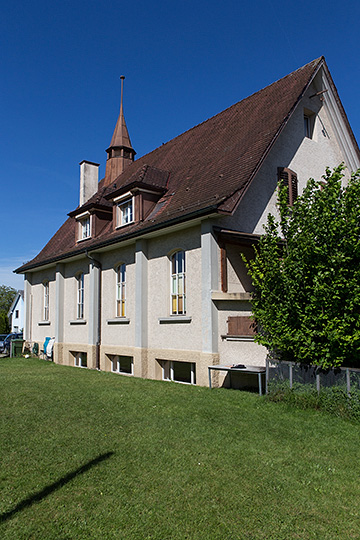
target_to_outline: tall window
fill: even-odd
[[[44,296],[43,301],[43,319],[44,321],[48,321],[49,319],[49,283],[47,280],[43,285]]]
[[[117,209],[117,226],[120,226],[125,225],[134,221],[133,210],[133,198],[130,198],[118,204]]]
[[[177,315],[186,313],[186,288],[185,265],[185,251],[178,251],[172,255],[171,260],[171,314]]]
[[[126,268],[125,264],[122,264],[117,267],[116,272],[117,277],[116,290],[116,317],[125,317],[126,311]]]
[[[84,317],[84,274],[82,273],[78,275],[77,280],[77,318],[79,319],[83,319]]]
[[[313,137],[314,128],[316,115],[311,111],[306,109],[305,111],[304,109],[304,136],[308,138],[312,139]]]

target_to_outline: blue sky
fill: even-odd
[[[360,118],[359,99],[360,77],[359,37],[360,3],[352,1],[324,0],[293,2],[288,0],[228,1],[167,0],[102,2],[93,0],[65,0],[61,2],[13,0],[1,3],[0,38],[1,51],[0,108],[1,207],[0,214],[2,245],[0,260],[0,283],[22,289],[22,278],[11,271],[36,255],[64,221],[68,212],[76,208],[79,198],[79,162],[85,159],[100,163],[100,177],[104,175],[106,155],[119,110],[120,75],[125,75],[124,111],[132,143],[138,158],[179,134],[319,56],[325,56],[356,138],[360,141]]]

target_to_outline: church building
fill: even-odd
[[[360,167],[360,152],[326,63],[322,56],[137,159],[124,118],[122,91],[120,112],[107,153],[105,177],[98,181],[98,164],[88,161],[80,162],[80,202],[77,208],[70,211],[65,222],[36,257],[15,271],[24,275],[25,307],[24,337],[29,343],[42,345],[46,337],[54,337],[53,359],[58,364],[116,372],[132,376],[202,385],[208,385],[208,366],[240,364],[264,367],[267,350],[254,342],[254,327],[251,317],[252,285],[242,259],[242,254],[249,258],[261,234],[269,212],[276,213],[277,184],[280,178],[288,187],[290,205],[311,177],[320,179],[326,168],[345,163],[348,175]],[[224,377],[214,377],[214,383],[224,385]]]

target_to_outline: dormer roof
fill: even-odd
[[[104,194],[105,199],[110,200],[124,192],[136,188],[145,190],[149,190],[156,193],[165,193],[167,189],[167,185],[170,173],[169,171],[165,171],[149,165],[145,164],[140,167],[125,181],[121,181],[120,176],[118,181],[115,181],[112,185],[108,186]]]

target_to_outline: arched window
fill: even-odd
[[[49,281],[45,281],[43,284],[43,290],[44,294],[43,299],[43,320],[48,322],[49,318]]]
[[[126,311],[126,264],[120,264],[116,269],[116,317],[125,317]]]
[[[84,317],[84,275],[85,274],[81,273],[77,276],[77,319],[83,319]]]
[[[186,286],[185,263],[185,251],[177,251],[172,255],[171,260],[171,314],[175,315],[186,314]]]

